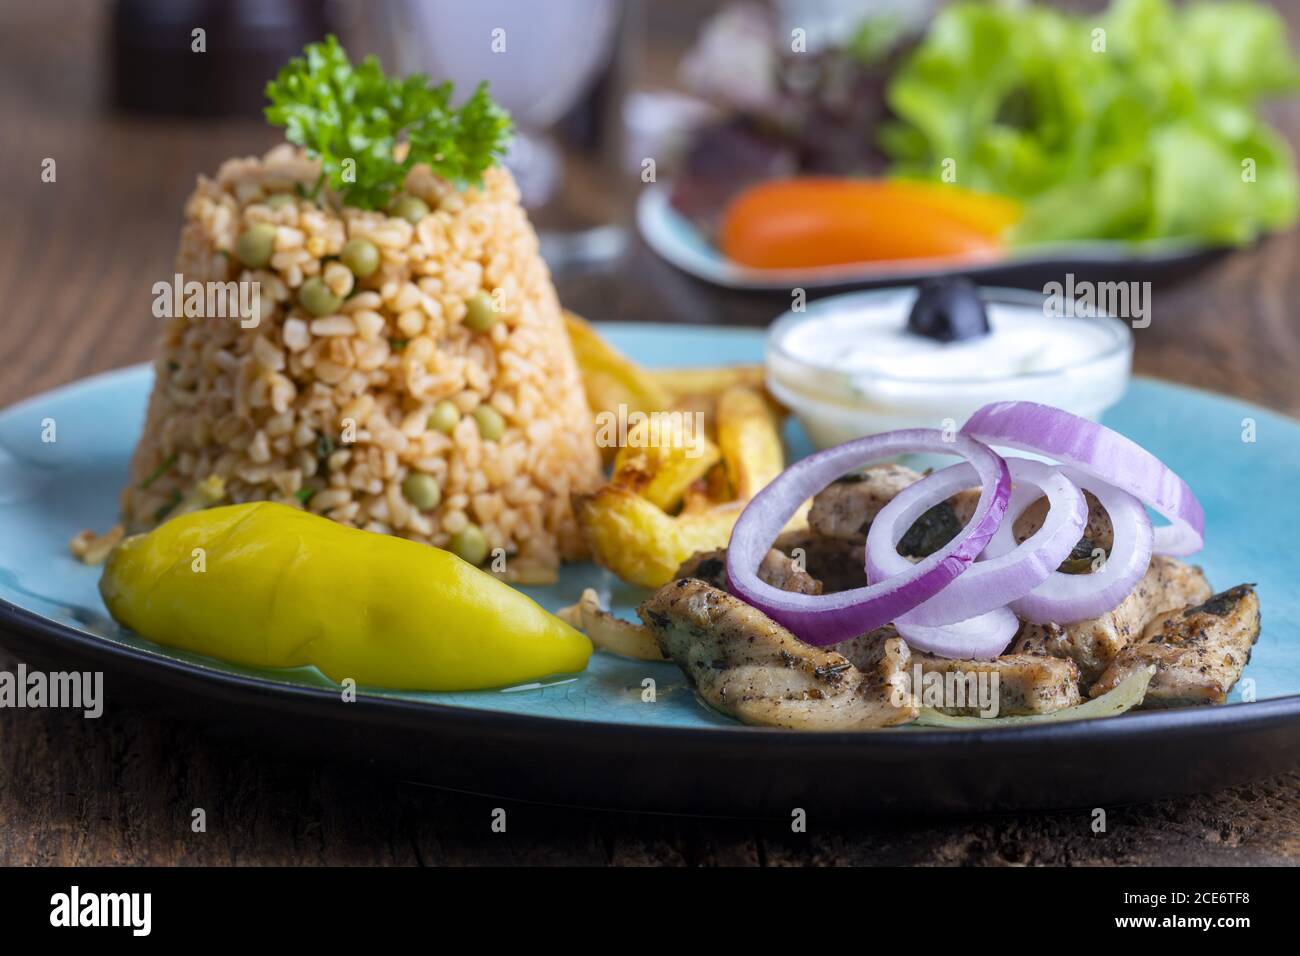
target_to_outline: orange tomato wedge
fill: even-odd
[[[968,260],[997,258],[1002,250],[1001,232],[1019,217],[1019,207],[1008,201],[947,186],[921,182],[804,177],[763,183],[740,194],[725,211],[718,242],[728,259],[745,266],[764,269],[804,268],[876,261],[954,258]]]

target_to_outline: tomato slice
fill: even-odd
[[[874,261],[957,258],[962,260],[998,258],[1003,248],[999,233],[1019,215],[1015,205],[1004,200],[928,183],[804,177],[763,183],[740,194],[724,213],[719,236],[720,247],[728,258],[744,266],[767,269],[805,268]]]

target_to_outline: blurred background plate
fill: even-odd
[[[691,276],[724,288],[743,290],[862,288],[910,283],[938,275],[965,275],[984,283],[1037,288],[1071,270],[1082,275],[1103,274],[1112,281],[1133,276],[1149,281],[1175,279],[1231,252],[1231,247],[1212,247],[1174,240],[1139,245],[1119,242],[1073,242],[1008,252],[1006,259],[989,262],[966,262],[947,260],[874,261],[808,269],[776,270],[753,269],[728,260],[700,230],[674,208],[671,202],[672,184],[661,183],[645,187],[636,201],[636,221],[641,237],[656,254]]]
[[[1263,609],[1264,630],[1229,706],[1145,713],[1096,722],[966,733],[912,729],[873,733],[804,734],[742,727],[700,705],[677,668],[597,654],[584,674],[506,691],[425,694],[363,691],[355,703],[342,702],[337,688],[313,670],[278,672],[243,668],[161,647],[115,625],[96,593],[99,572],[72,559],[67,542],[81,528],[107,529],[118,518],[117,498],[142,419],[152,371],[140,365],[75,383],[0,411],[0,638],[17,659],[55,669],[103,669],[110,703],[141,688],[190,716],[244,735],[250,748],[276,741],[295,750],[349,757],[424,783],[552,802],[729,815],[786,814],[793,805],[841,810],[943,811],[1109,805],[1235,784],[1300,762],[1300,598],[1294,585],[1294,542],[1300,535],[1296,508],[1286,503],[1300,469],[1300,423],[1242,402],[1139,379],[1105,421],[1149,448],[1189,481],[1207,510],[1207,549],[1199,558],[1215,586],[1256,581]],[[614,344],[645,365],[680,366],[703,354],[719,362],[754,362],[762,358],[762,334],[748,330],[634,324],[603,327]],[[591,565],[572,565],[554,587],[528,589],[548,609],[572,602],[584,585],[601,589],[626,617],[645,593],[621,584]],[[1254,419],[1258,442],[1241,442],[1242,421]],[[793,427],[788,436],[793,456],[810,450]],[[642,702],[645,679],[655,680],[657,701]],[[57,422],[57,442],[40,440],[48,420]],[[1241,703],[1244,688],[1260,700]]]

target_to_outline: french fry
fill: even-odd
[[[691,396],[715,396],[736,385],[742,385],[758,390],[764,389],[765,375],[762,365],[675,369],[652,369],[647,372],[648,376],[671,395],[673,401],[681,401]]]
[[[594,493],[573,496],[576,519],[597,562],[631,583],[653,588],[663,586],[692,553],[724,547],[734,524],[749,499],[783,470],[784,457],[780,434],[781,409],[764,392],[762,368],[752,366],[664,371],[646,371],[609,346],[588,323],[566,311],[566,326],[593,413],[682,415],[684,424],[701,412],[713,437],[699,433],[697,442],[654,440],[649,419],[634,424],[614,455],[612,480]],[[803,521],[802,511],[790,525],[797,528]]]
[[[725,545],[733,526],[743,507],[743,503],[731,503],[695,513],[673,517],[633,491],[610,484],[589,495],[575,495],[573,502],[577,520],[597,561],[626,581],[650,588],[657,588],[668,582],[682,562],[697,551],[713,549]]]
[[[676,509],[691,486],[705,476],[722,457],[718,447],[701,433],[697,436],[698,446],[693,448],[681,442],[653,442],[649,422],[642,422],[629,432],[628,443],[619,449],[615,458],[612,483],[637,493],[668,513]]]
[[[782,471],[784,460],[777,419],[761,393],[745,386],[732,386],[719,396],[716,413],[717,447],[724,468],[711,470],[705,481],[682,486],[681,479],[686,472],[677,464],[672,469],[674,493],[679,486],[686,492],[687,505],[676,518],[632,488],[619,484],[618,478],[593,494],[574,497],[575,514],[596,560],[627,581],[654,589],[668,582],[682,562],[696,552],[725,547],[734,523],[750,497]],[[704,498],[699,485],[719,491],[719,472],[725,472],[725,485],[731,500],[721,502]]]
[[[784,468],[784,453],[778,428],[779,423],[762,393],[746,386],[732,386],[719,395],[716,411],[716,424],[719,447],[735,499],[745,502],[780,474]]]
[[[569,338],[593,412],[616,411],[619,404],[625,404],[630,410],[651,411],[699,404],[700,400],[711,406],[718,395],[734,386],[746,386],[765,394],[765,373],[762,365],[751,365],[673,369],[648,369],[641,367],[608,344],[592,325],[576,314],[565,310],[564,315]]]
[[[591,409],[595,414],[604,411],[616,412],[621,404],[629,411],[647,412],[671,408],[674,396],[639,366],[610,346],[590,324],[572,312],[564,311],[566,327]]]

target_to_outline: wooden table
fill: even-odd
[[[300,763],[261,754],[250,742],[214,739],[201,726],[161,717],[142,705],[114,701],[103,719],[88,722],[68,711],[0,710],[0,864],[216,863],[564,863],[781,864],[799,863],[994,864],[1246,864],[1300,862],[1300,773],[1210,795],[1112,810],[1107,834],[1095,835],[1085,812],[968,819],[869,821],[849,828],[812,820],[807,835],[792,835],[785,820],[764,824],[629,815],[510,804],[508,833],[490,832],[490,809],[503,801],[432,790],[368,776],[353,768]],[[170,276],[182,202],[199,172],[211,172],[225,156],[261,151],[275,136],[261,125],[151,121],[111,117],[100,106],[97,3],[9,4],[0,15],[0,389],[0,405],[91,373],[148,359],[155,330],[149,308],[152,282]],[[1151,328],[1137,332],[1136,371],[1245,398],[1300,416],[1300,333],[1292,304],[1300,297],[1300,236],[1294,232],[1228,258],[1179,285],[1156,287]],[[561,296],[572,309],[603,319],[763,323],[781,310],[784,298],[723,293],[688,280],[637,246],[613,273],[560,279]],[[1300,139],[1300,111],[1295,103],[1275,116],[1293,140]],[[191,811],[206,810],[208,833],[191,833]],[[56,160],[57,181],[41,182],[41,163]],[[0,651],[0,670],[16,664]]]

